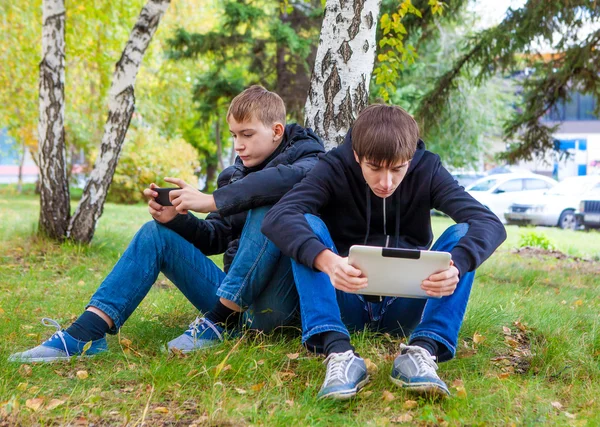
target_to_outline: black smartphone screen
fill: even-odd
[[[179,188],[156,188],[152,189],[157,192],[158,196],[154,200],[159,204],[163,206],[173,206],[171,202],[170,203],[169,195],[170,191],[178,189]]]

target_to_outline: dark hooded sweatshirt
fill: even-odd
[[[296,124],[288,124],[285,129],[284,137],[275,152],[260,165],[247,169],[237,156],[234,165],[227,168],[219,175],[217,182],[218,187],[213,194],[218,211],[211,213],[204,219],[200,219],[191,214],[177,216],[171,221],[163,225],[175,231],[202,251],[206,256],[224,253],[224,266],[227,271],[238,249],[240,236],[245,222],[248,210],[255,208],[274,204],[297,183],[301,181],[317,162],[319,154],[324,152],[323,144],[317,135],[310,129],[306,129]]]
[[[340,256],[347,256],[351,245],[361,244],[425,250],[431,246],[433,238],[431,226],[430,210],[434,208],[445,213],[458,223],[468,223],[468,231],[451,252],[452,259],[460,274],[474,270],[493,253],[506,237],[505,229],[497,217],[473,198],[459,185],[442,165],[439,156],[425,150],[425,144],[420,140],[405,177],[392,196],[385,199],[379,198],[370,190],[354,157],[350,131],[344,143],[323,156],[306,178],[276,204],[264,218],[262,232],[281,249],[284,254],[307,266],[314,267],[314,257],[327,248],[318,239],[306,221],[304,214],[319,215],[327,226]]]

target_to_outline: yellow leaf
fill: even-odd
[[[294,360],[298,359],[299,355],[299,353],[289,353],[285,355],[287,356],[287,358],[291,359],[289,360]]]
[[[77,378],[81,380],[87,379],[89,375],[87,371],[83,370],[80,370],[76,372],[76,374]]]
[[[27,399],[26,402],[26,407],[35,411],[39,410],[43,403],[43,399],[41,398],[34,398],[32,399]]]
[[[403,408],[406,409],[412,409],[417,407],[418,405],[417,401],[411,400],[406,400],[403,404]]]
[[[91,348],[92,342],[91,340],[87,342],[86,343],[84,346],[82,351],[82,355],[86,355],[84,354]]]
[[[165,414],[169,413],[169,409],[165,407],[155,407],[153,411],[157,413],[160,413]]]
[[[27,389],[28,383],[26,382],[24,383],[19,383],[17,387],[16,387],[18,391],[25,391]]]
[[[498,375],[499,380],[500,379],[506,379],[510,377],[510,373],[508,372],[504,372]]]
[[[85,285],[85,282],[83,280],[79,280],[77,284],[80,286],[81,286]]]
[[[250,387],[252,391],[258,392],[259,391],[265,386],[265,382],[260,382]]]
[[[66,402],[65,401],[57,399],[51,399],[45,409],[48,410],[52,410]]]
[[[0,315],[4,314],[5,312],[0,306]]]
[[[583,305],[583,301],[580,299],[578,300],[576,300],[574,304],[576,306],[581,306]]]
[[[458,387],[457,390],[457,396],[461,398],[465,398],[467,397],[467,393],[465,388],[463,387]]]
[[[390,392],[386,390],[384,390],[382,396],[383,400],[386,401],[393,401],[395,398],[395,396]]]
[[[132,341],[126,338],[122,338],[120,341],[121,345],[125,346],[126,347],[130,347],[132,345]]]
[[[475,344],[479,344],[485,341],[485,337],[476,332],[473,336],[473,341]]]

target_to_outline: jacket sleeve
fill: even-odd
[[[332,195],[331,175],[331,165],[324,160],[320,160],[302,182],[297,185],[280,200],[267,214],[263,222],[261,230],[284,254],[309,267],[313,267],[315,257],[327,248],[317,237],[305,218],[305,214],[311,214],[316,215],[329,201]]]
[[[232,229],[228,221],[222,218],[217,213],[211,213],[204,219],[198,218],[189,212],[187,215],[179,215],[169,222],[162,225],[176,232],[199,249],[203,254],[208,256],[222,253],[226,251],[228,245],[232,238]]]
[[[253,172],[241,179],[216,190],[213,194],[217,208],[220,215],[227,216],[259,207],[276,204],[294,185],[301,181],[317,162],[318,158],[316,153],[302,158],[290,165],[280,165]]]
[[[497,248],[506,238],[506,231],[500,220],[489,210],[477,201],[460,186],[443,166],[438,158],[437,167],[434,171],[431,189],[431,201],[433,207],[448,215],[457,223],[466,223],[469,227],[468,231],[451,252],[452,258],[461,276],[467,272],[472,271],[481,265]]]

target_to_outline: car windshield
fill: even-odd
[[[558,195],[580,195],[590,190],[598,185],[598,181],[592,180],[583,180],[576,178],[567,178],[559,183],[551,189],[547,191],[547,194]]]
[[[496,183],[498,179],[486,179],[488,180],[481,181],[477,183],[476,183],[467,189],[469,191],[487,191],[491,189]]]

